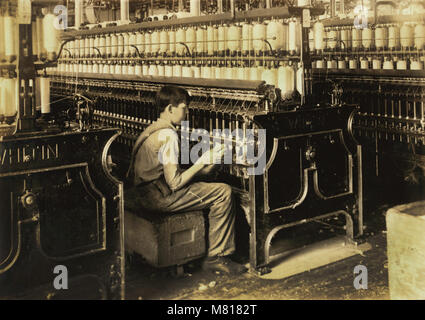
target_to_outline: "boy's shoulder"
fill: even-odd
[[[161,144],[166,143],[170,141],[177,141],[179,140],[177,132],[171,128],[162,128],[152,133],[150,138],[149,140],[153,143],[157,142]]]

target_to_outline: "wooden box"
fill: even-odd
[[[182,213],[167,214],[146,212],[139,212],[136,214],[130,211],[126,210],[125,215],[125,241],[126,251],[131,253],[136,252],[142,256],[152,265],[158,267],[164,267],[176,265],[181,265],[190,261],[201,257],[206,254],[205,232],[205,222],[202,210]]]
[[[387,241],[389,280],[390,299],[425,299],[425,202],[417,202],[399,206],[388,210],[386,218],[387,228]]]

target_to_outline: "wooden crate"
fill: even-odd
[[[386,217],[387,229],[387,241],[388,261],[389,281],[390,299],[425,299],[425,202],[418,202],[396,207],[388,210]]]
[[[184,264],[190,261],[201,257],[206,254],[205,231],[205,222],[202,211],[196,211],[173,214],[166,214],[146,212],[139,212],[135,215],[132,211],[125,210],[125,241],[126,251],[131,253],[135,252],[141,255],[152,265],[158,267],[165,267]]]

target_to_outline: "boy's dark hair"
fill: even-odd
[[[190,100],[190,96],[188,92],[184,89],[176,86],[167,85],[162,87],[160,91],[157,93],[155,103],[156,103],[157,115],[158,117],[164,111],[166,107],[170,104],[176,108],[180,103],[184,103],[189,106]]]

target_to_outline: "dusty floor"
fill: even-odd
[[[184,276],[180,278],[173,277],[168,270],[159,270],[149,267],[136,257],[127,266],[128,270],[126,276],[126,299],[159,300],[163,299],[208,300],[248,300],[252,299],[261,300],[297,300],[326,299],[339,300],[356,299],[360,300],[375,299],[384,300],[389,298],[386,246],[385,215],[386,208],[381,208],[366,224],[366,241],[372,245],[372,249],[364,253],[317,269],[280,280],[266,280],[249,273],[233,277],[205,272],[196,267],[187,268]],[[353,283],[355,277],[354,268],[358,265],[365,265],[368,270],[368,290],[355,290]]]

